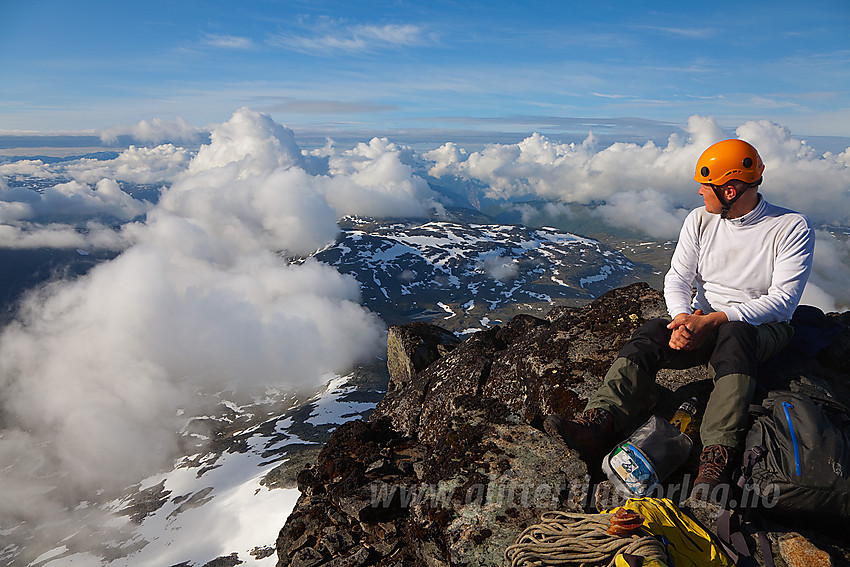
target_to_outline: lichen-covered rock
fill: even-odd
[[[810,541],[798,533],[789,533],[779,539],[779,548],[782,559],[787,563],[789,567],[832,567],[833,563],[829,554],[824,551],[819,549]]]
[[[450,565],[501,565],[505,549],[514,542],[516,535],[529,525],[536,523],[541,513],[547,510],[564,509],[581,510],[588,498],[589,479],[584,463],[565,452],[563,447],[540,431],[522,422],[514,414],[507,414],[501,419],[492,419],[488,411],[475,407],[478,401],[468,398],[458,403],[463,407],[450,432],[471,430],[472,434],[461,446],[467,456],[453,476],[459,488],[452,501],[454,515],[445,529]]]
[[[582,509],[588,498],[588,480],[585,464],[565,451],[563,446],[522,421],[497,402],[473,396],[462,396],[454,401],[455,412],[439,444],[424,445],[391,429],[387,420],[348,423],[340,427],[322,451],[315,466],[305,469],[298,478],[302,497],[281,532],[277,544],[280,565],[321,565],[344,558],[352,565],[500,565],[504,550],[525,527],[534,523],[542,511],[561,508]]]
[[[645,284],[635,284],[604,295],[585,308],[555,308],[545,320],[526,315],[516,317],[503,327],[495,327],[475,334],[410,378],[405,385],[391,390],[378,405],[373,416],[387,416],[399,431],[432,444],[441,437],[454,410],[451,400],[462,395],[473,395],[496,399],[527,423],[540,427],[545,416],[551,413],[571,415],[582,410],[590,389],[597,387],[617,353],[633,332],[648,317],[663,313],[663,296]],[[413,323],[410,332],[395,331],[400,336],[413,336],[421,324]]]
[[[410,381],[415,374],[423,370],[434,361],[450,351],[461,341],[454,333],[437,326],[422,322],[415,322],[405,325],[390,327],[387,340],[388,352],[387,365],[390,377],[389,386],[390,391],[399,388],[404,388]]]
[[[551,412],[571,416],[582,409],[631,333],[646,319],[665,315],[663,295],[641,283],[608,292],[584,308],[555,307],[544,319],[523,315],[454,344],[451,333],[417,323],[392,328],[394,385],[367,421],[348,422],[334,431],[314,465],[302,470],[297,479],[302,495],[277,540],[278,565],[481,566],[504,565],[503,551],[547,509],[592,510],[615,503],[596,462],[589,465],[542,432],[542,419]],[[771,380],[803,374],[827,378],[843,401],[850,399],[850,374],[847,367],[850,317],[846,314],[828,319],[841,324],[842,334],[834,345],[814,356],[769,370]],[[713,384],[703,367],[682,370],[665,370],[658,374],[655,413],[669,417],[682,401],[697,395],[701,413]],[[822,550],[827,548],[838,566],[850,555],[839,530],[804,535]],[[674,500],[714,529],[719,508],[688,500],[683,487]],[[695,469],[694,456],[669,482],[682,487]],[[788,530],[770,519],[768,529],[774,542]]]

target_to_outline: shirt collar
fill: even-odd
[[[766,201],[760,193],[758,196],[759,200],[755,208],[751,211],[741,217],[733,219],[725,219],[729,222],[736,226],[746,226],[754,223],[758,221],[766,207]]]

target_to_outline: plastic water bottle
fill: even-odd
[[[693,397],[681,404],[672,417],[670,421],[673,426],[681,432],[692,438],[695,431],[696,422],[695,421],[697,412],[696,405],[697,399]]]
[[[687,461],[693,443],[691,439],[663,418],[653,415],[645,424],[638,429],[625,441],[619,444],[603,459],[602,468],[608,478],[622,493],[640,497],[645,495]]]

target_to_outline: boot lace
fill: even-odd
[[[592,426],[601,427],[609,421],[612,416],[604,410],[597,408],[592,408],[584,411],[580,416],[575,419],[575,421],[589,427]]]
[[[700,477],[716,480],[721,480],[729,461],[730,457],[728,448],[722,445],[713,445],[705,448],[700,455]]]

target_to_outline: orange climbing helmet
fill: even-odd
[[[697,161],[694,178],[698,183],[719,186],[733,179],[739,180],[750,184],[758,182],[761,178],[765,167],[762,160],[757,151],[751,144],[739,139],[728,139],[714,144],[705,150]]]

